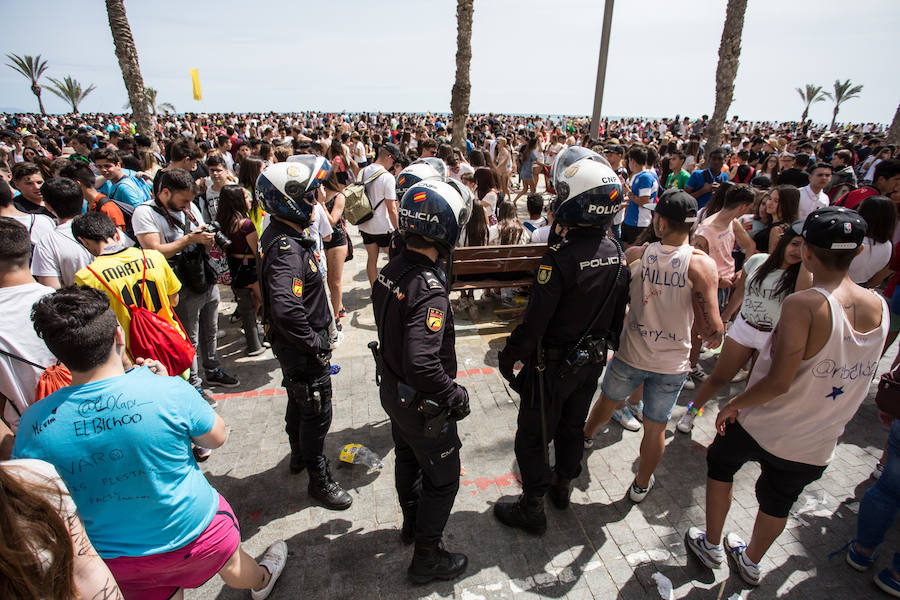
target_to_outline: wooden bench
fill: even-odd
[[[532,284],[541,259],[547,249],[547,244],[531,244],[529,245],[514,245],[459,247],[454,250],[450,274],[452,291],[456,291],[495,288],[524,287]],[[483,276],[476,280],[458,279],[460,275],[476,275]],[[497,278],[496,276],[503,273],[516,274],[507,278]]]

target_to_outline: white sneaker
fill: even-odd
[[[744,381],[748,378],[749,374],[749,370],[741,368],[730,381],[733,383]]]
[[[707,542],[705,532],[696,527],[691,527],[688,532],[686,545],[688,549],[692,551],[703,564],[709,568],[714,569],[721,565],[725,559],[725,552],[722,545],[713,545]]]
[[[886,466],[880,462],[877,462],[875,468],[871,474],[871,477],[878,480],[883,473]]]
[[[739,574],[744,581],[750,585],[757,586],[761,580],[761,572],[760,567],[751,561],[746,555],[746,549],[747,545],[740,537],[733,533],[728,533],[725,538],[724,543],[725,548],[736,564]]]
[[[629,496],[632,501],[636,503],[642,502],[654,485],[655,481],[655,476],[651,475],[647,488],[642,488],[637,485],[635,480],[629,490]]]
[[[696,389],[696,385],[692,378],[688,376],[685,381],[683,385],[683,390],[694,390]]]
[[[594,442],[593,438],[585,437],[584,438],[584,447],[585,449],[589,449],[593,447],[594,443]]]
[[[624,429],[631,431],[636,431],[640,430],[641,426],[640,422],[636,419],[627,407],[623,407],[614,411],[612,415],[612,419],[619,423]]]
[[[689,408],[682,416],[678,422],[676,426],[677,431],[681,432],[686,434],[691,432],[693,427],[696,416]]]
[[[263,600],[269,596],[286,563],[288,552],[287,546],[284,541],[280,540],[269,546],[259,564],[270,572],[271,576],[267,585],[260,590],[251,590],[251,596],[252,600]]]
[[[717,355],[716,349],[708,349],[708,348],[701,351],[698,358],[700,360],[706,360],[711,358]]]
[[[642,399],[636,406],[630,403],[626,403],[626,406],[632,414],[638,421],[643,422],[643,411],[644,407]]]

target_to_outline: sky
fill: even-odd
[[[157,89],[159,101],[173,103],[179,112],[343,110],[449,112],[451,88],[455,77],[456,3],[452,0],[333,0],[329,2],[274,0],[197,2],[162,0],[126,0],[125,4],[139,56],[145,85]],[[811,83],[831,89],[835,78],[865,85],[860,97],[842,104],[838,121],[890,123],[900,100],[900,78],[893,62],[900,53],[900,0],[749,0],[745,21],[740,62],[730,114],[753,120],[798,120],[803,107],[795,88]],[[603,0],[474,0],[470,112],[591,115],[603,16]],[[726,0],[620,0],[615,4],[603,108],[603,115],[663,117],[711,114],[714,108],[716,67]],[[127,95],[115,55],[104,3],[63,0],[3,1],[6,26],[0,45],[0,53],[39,54],[50,63],[48,75],[61,79],[67,75],[98,88],[81,104],[81,111],[122,111]],[[0,111],[38,109],[26,78],[0,64]],[[830,121],[833,104],[827,101],[813,105],[809,116],[820,123]],[[67,112],[67,104],[47,90],[42,95],[48,112]],[[193,101],[189,71],[198,68],[204,100]]]

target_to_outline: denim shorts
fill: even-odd
[[[643,383],[643,415],[645,419],[658,423],[665,423],[671,418],[671,413],[689,372],[674,374],[662,374],[635,368],[620,360],[615,355],[608,365],[601,386],[602,393],[616,403],[625,402],[633,391]]]

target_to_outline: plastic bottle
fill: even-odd
[[[369,472],[383,468],[383,463],[380,457],[370,449],[360,444],[347,444],[342,448],[339,456],[339,460],[350,464],[367,466]]]

